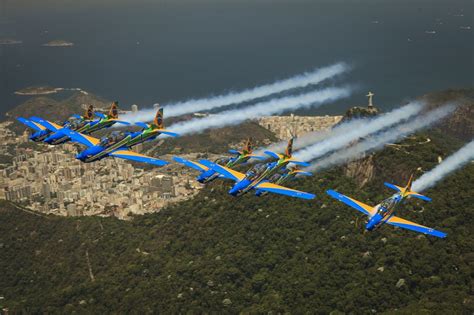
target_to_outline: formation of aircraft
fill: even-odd
[[[220,174],[224,178],[235,181],[233,187],[229,190],[229,194],[235,196],[240,196],[253,190],[257,192],[268,192],[305,199],[314,199],[316,195],[309,193],[300,191],[289,188],[270,182],[270,178],[284,168],[290,163],[303,166],[309,166],[309,163],[298,161],[292,157],[292,151],[293,139],[291,139],[284,154],[280,154],[270,151],[265,151],[264,153],[277,160],[262,164],[257,164],[254,166],[244,174],[230,168],[205,160],[200,160],[199,163]]]
[[[228,151],[235,156],[229,157],[223,157],[219,158],[214,162],[221,165],[225,165],[225,167],[232,169],[240,165],[244,165],[246,163],[251,159],[265,160],[265,157],[256,155],[252,153],[252,146],[251,139],[247,139],[241,152],[233,149]],[[200,163],[184,159],[184,158],[174,156],[173,160],[184,165],[192,168],[200,172],[200,175],[196,178],[198,182],[203,183],[208,183],[222,176],[217,172],[211,168]]]
[[[83,116],[74,115],[61,125],[38,117],[23,118],[19,117],[19,121],[34,130],[30,137],[32,141],[56,144],[72,141],[83,144],[87,148],[77,154],[76,158],[87,163],[97,161],[107,157],[113,157],[160,166],[168,164],[169,162],[137,153],[131,150],[133,146],[148,141],[152,141],[162,134],[167,136],[178,137],[177,133],[165,129],[164,122],[163,109],[159,108],[152,123],[135,123],[143,129],[133,132],[112,131],[109,135],[98,139],[89,134],[117,124],[131,125],[118,119],[118,103],[114,101],[107,116],[95,111],[92,106],[88,107]],[[235,150],[229,150],[231,156],[218,158],[213,162],[203,159],[197,162],[174,156],[174,161],[198,171],[197,181],[204,184],[209,183],[217,179],[230,180],[235,182],[228,193],[233,196],[238,197],[252,191],[259,197],[272,193],[304,199],[314,199],[316,195],[282,186],[302,176],[312,176],[312,173],[299,169],[310,164],[297,160],[292,156],[293,138],[289,140],[285,153],[280,154],[270,151],[264,151],[266,157],[254,154],[250,138],[246,141],[241,151]],[[412,197],[427,201],[432,199],[411,190],[413,179],[413,173],[406,186],[402,187],[385,182],[386,186],[396,191],[396,193],[375,206],[371,206],[332,190],[327,190],[328,195],[350,206],[369,217],[365,227],[366,231],[373,231],[387,224],[444,239],[448,234],[395,216],[396,211],[404,204],[406,200]],[[250,167],[244,174],[236,169],[246,166],[251,159],[263,161]],[[94,120],[94,115],[100,118]]]
[[[165,134],[171,136],[178,136],[178,134],[164,129],[163,113],[163,109],[159,108],[152,125],[141,123],[138,125],[143,126],[143,130],[138,132],[127,132],[113,131],[110,135],[99,139],[64,127],[61,131],[62,133],[75,141],[84,145],[88,148],[76,155],[76,158],[87,163],[97,161],[110,156],[129,160],[137,162],[142,162],[158,166],[163,166],[169,163],[166,161],[140,154],[129,149],[137,144],[156,139],[161,134]]]
[[[409,198],[414,197],[426,201],[431,201],[431,199],[411,190],[411,187],[413,179],[413,174],[412,174],[406,186],[402,187],[389,183],[385,183],[386,186],[398,192],[375,206],[370,206],[357,200],[351,198],[332,190],[328,190],[327,194],[336,199],[346,204],[368,216],[368,221],[365,227],[367,231],[372,231],[379,228],[385,224],[389,224],[398,227],[430,235],[441,238],[445,238],[447,234],[425,226],[406,220],[395,215],[396,212],[401,205]]]
[[[131,125],[129,123],[118,119],[118,102],[114,101],[112,104],[109,113],[105,115],[99,112],[94,112],[93,106],[89,105],[83,116],[77,115],[73,115],[61,125],[55,123],[39,117],[33,116],[28,119],[21,117],[17,118],[20,122],[33,129],[37,131],[30,136],[30,139],[36,142],[45,142],[52,145],[58,145],[70,141],[70,138],[62,132],[64,129],[68,129],[83,133],[88,134],[110,127],[117,123],[127,125]],[[94,115],[100,118],[95,120],[93,120]]]

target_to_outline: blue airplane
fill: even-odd
[[[256,159],[266,159],[265,157],[252,154],[252,146],[251,141],[249,138],[245,143],[243,148],[241,152],[233,149],[228,152],[235,155],[232,157],[226,157],[218,158],[215,162],[216,164],[223,165],[228,168],[235,168],[236,166],[243,165],[253,158]],[[214,170],[198,162],[187,160],[176,156],[172,159],[184,165],[192,168],[200,172],[197,178],[196,178],[198,182],[203,183],[208,183],[222,176]]]
[[[49,124],[53,125],[48,128],[44,125],[45,121],[41,118],[35,117],[28,119],[22,117],[18,117],[17,120],[29,127],[35,130],[35,132],[31,134],[29,138],[33,141],[38,142],[44,141],[54,134],[53,130],[62,128],[67,126],[72,129],[78,129],[83,126],[92,121],[94,113],[93,110],[93,106],[89,105],[85,112],[84,116],[74,115],[69,119],[64,122],[62,126],[51,123]]]
[[[419,224],[395,216],[396,210],[404,203],[406,199],[413,197],[427,201],[431,201],[431,199],[411,190],[411,187],[413,179],[413,173],[408,182],[407,186],[403,187],[397,186],[390,183],[385,183],[386,186],[397,191],[397,193],[390,197],[384,200],[379,204],[373,207],[351,198],[332,190],[328,190],[327,194],[336,199],[348,205],[361,212],[369,217],[365,227],[367,231],[372,231],[379,228],[387,223],[391,225],[441,238],[445,238],[447,234]]]
[[[60,131],[75,141],[84,145],[88,148],[76,155],[76,158],[86,163],[97,161],[107,157],[113,157],[125,159],[137,162],[142,162],[158,166],[163,166],[169,163],[168,162],[131,151],[127,145],[128,142],[132,139],[131,135],[118,131],[112,132],[109,136],[101,138],[100,140],[91,136],[82,134],[78,132],[64,128]]]
[[[264,153],[278,160],[265,164],[257,164],[245,174],[239,172],[206,160],[200,160],[199,162],[205,166],[219,173],[224,177],[235,181],[236,182],[233,187],[229,190],[229,194],[236,196],[240,196],[252,190],[275,193],[298,198],[309,199],[314,199],[316,195],[292,189],[269,182],[269,178],[285,167],[290,163],[293,163],[297,165],[308,166],[308,163],[299,161],[292,157],[292,149],[293,139],[291,139],[284,154],[279,154],[269,151],[265,151]]]

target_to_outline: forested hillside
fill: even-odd
[[[402,147],[387,147],[374,157],[376,177],[361,189],[341,168],[318,172],[313,177],[294,183],[293,187],[318,194],[316,200],[309,201],[279,196],[256,197],[250,194],[241,198],[227,196],[228,183],[216,182],[201,191],[194,199],[177,204],[154,214],[135,217],[130,221],[96,217],[67,218],[38,216],[18,209],[7,203],[0,204],[0,295],[0,306],[12,312],[43,313],[71,312],[92,313],[192,312],[197,313],[322,313],[471,314],[474,310],[472,279],[474,263],[473,223],[474,203],[474,163],[467,165],[424,193],[434,199],[431,203],[411,199],[399,215],[448,233],[447,239],[437,239],[388,226],[369,233],[364,232],[364,219],[359,213],[327,196],[325,190],[332,188],[372,205],[393,193],[382,185],[384,180],[403,185],[410,172],[418,166],[427,171],[435,166],[440,155],[445,157],[462,146],[460,141],[436,131],[430,131],[405,140]]]

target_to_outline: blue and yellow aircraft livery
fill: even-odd
[[[328,190],[327,194],[336,199],[350,206],[368,216],[369,219],[366,225],[366,230],[371,231],[380,227],[386,223],[391,225],[441,238],[445,238],[447,234],[419,224],[395,216],[395,213],[399,206],[408,198],[413,197],[427,201],[431,201],[431,199],[416,192],[411,191],[413,176],[412,174],[406,187],[397,186],[389,183],[385,183],[386,186],[397,191],[397,193],[381,202],[381,203],[373,207],[351,198],[341,194],[333,190]]]
[[[292,149],[293,139],[290,139],[285,154],[279,154],[269,151],[265,151],[266,154],[278,160],[277,161],[264,164],[257,164],[245,174],[239,172],[206,160],[200,160],[199,162],[205,166],[219,173],[224,177],[236,181],[235,185],[230,189],[229,194],[236,196],[240,196],[252,190],[275,193],[305,199],[314,199],[316,195],[292,189],[269,182],[269,178],[280,170],[284,168],[290,163],[304,166],[308,166],[308,163],[295,160],[292,156]]]
[[[112,132],[108,137],[104,137],[100,139],[74,131],[70,130],[67,128],[63,128],[62,132],[75,141],[87,146],[87,149],[79,153],[75,158],[87,163],[97,161],[110,156],[138,162],[143,162],[158,166],[162,166],[168,164],[166,161],[150,157],[131,151],[129,147],[145,141],[151,138],[146,136],[140,137],[140,141],[136,141],[137,133],[123,133],[124,132],[116,131]],[[137,134],[141,135],[143,134],[147,135],[152,134],[154,140],[160,133],[178,135],[160,127],[164,127],[163,120],[158,123],[157,119],[155,117],[155,123],[147,129]],[[163,119],[163,110],[159,109],[159,116]]]
[[[235,155],[232,157],[226,157],[218,158],[215,162],[216,164],[223,165],[228,168],[232,169],[237,166],[242,165],[246,163],[251,159],[257,159],[264,160],[265,157],[252,154],[253,151],[252,146],[251,139],[248,139],[245,143],[243,148],[241,152],[233,149],[229,150],[230,153]],[[176,156],[172,159],[184,165],[192,168],[200,172],[200,175],[196,179],[201,183],[208,183],[222,176],[214,170],[200,163],[188,160]]]
[[[274,183],[280,185],[282,185],[297,179],[302,177],[300,176],[310,176],[314,175],[310,172],[307,172],[299,169],[295,164],[293,167],[287,167],[269,178],[269,182]],[[268,194],[268,192],[259,190],[257,188],[256,195],[257,196],[262,196]]]
[[[61,125],[55,123],[38,117],[30,117],[30,119],[26,119],[21,117],[18,120],[29,127],[37,131],[30,136],[30,139],[37,142],[42,141],[54,145],[61,144],[70,141],[70,138],[60,131],[65,128],[86,134],[90,134],[105,128],[109,128],[116,123],[127,125],[130,123],[118,120],[118,102],[114,101],[112,104],[108,116],[98,112],[94,112],[92,105],[89,105],[85,112],[84,116],[74,115]],[[101,118],[93,121],[93,119],[94,114]]]

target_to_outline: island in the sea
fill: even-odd
[[[69,47],[74,46],[74,43],[72,42],[67,41],[63,40],[53,40],[47,43],[43,44],[43,46],[52,47]]]
[[[0,38],[0,45],[9,45],[22,44],[22,41],[20,40],[9,38]]]
[[[40,95],[55,94],[64,91],[76,91],[84,95],[90,94],[86,91],[80,88],[66,88],[62,87],[40,86],[31,86],[15,91],[16,96],[17,95]]]
[[[15,92],[15,94],[20,95],[41,95],[54,94],[63,89],[61,88],[57,88],[46,86],[31,86],[33,87],[29,87],[21,89]]]

